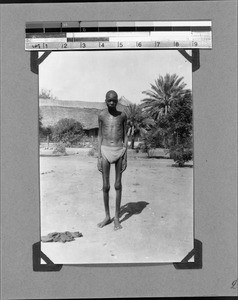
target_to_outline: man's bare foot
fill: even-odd
[[[111,223],[111,221],[110,217],[106,217],[103,221],[97,224],[98,227],[101,228]]]
[[[122,228],[122,226],[120,224],[119,220],[114,218],[114,230],[118,230]]]

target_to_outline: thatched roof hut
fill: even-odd
[[[105,102],[97,102],[75,101],[65,101],[59,100],[45,99],[39,98],[39,111],[42,118],[42,123],[44,127],[52,126],[56,124],[60,119],[67,118],[72,118],[79,122],[83,125],[84,130],[90,130],[98,128],[98,115],[102,110],[106,108]],[[117,108],[118,110],[123,111],[125,108],[127,103],[124,97],[119,100]]]

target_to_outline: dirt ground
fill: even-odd
[[[173,167],[174,161],[167,159],[147,158],[146,154],[136,154],[133,150],[128,151],[128,168],[123,174],[122,182],[123,186],[120,221],[123,228],[114,232],[113,222],[103,228],[98,228],[96,224],[104,219],[104,212],[101,174],[97,169],[97,158],[88,156],[88,150],[84,149],[67,156],[47,156],[47,151],[40,158],[41,212],[41,235],[44,236],[51,232],[78,231],[82,233],[83,237],[77,238],[73,241],[64,243],[57,242],[41,243],[41,249],[54,263],[63,264],[125,263],[180,262],[193,248],[193,168],[188,166],[183,168]],[[112,164],[110,178],[111,182],[110,197],[111,218],[114,216],[115,200],[114,179],[116,175]]]

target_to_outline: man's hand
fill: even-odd
[[[122,164],[122,168],[121,173],[125,171],[127,167],[127,153],[125,153],[124,157],[123,155]]]
[[[97,165],[98,169],[102,174],[102,158],[100,155],[98,158],[98,162]]]

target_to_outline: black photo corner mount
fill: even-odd
[[[49,56],[52,51],[45,51],[38,59],[38,51],[31,51],[30,54],[30,64],[31,72],[33,72],[35,74],[39,74],[39,65]],[[192,55],[189,55],[186,51],[185,49],[178,49],[179,52],[191,63],[192,63],[192,72],[193,72],[197,71],[200,67],[200,54],[199,49],[193,49],[192,51]]]
[[[33,245],[33,271],[42,271],[40,272],[48,271],[46,272],[53,271],[60,271],[63,265],[61,264],[54,264],[41,250],[41,244],[42,243],[38,242]],[[194,247],[181,262],[177,263],[172,263],[176,269],[202,269],[202,242],[196,239],[194,241]],[[46,51],[38,58],[38,51],[30,51],[30,68],[32,73],[39,75],[39,65],[50,55],[51,51]],[[192,49],[192,55],[188,54],[185,49],[177,49],[192,65],[192,72],[197,71],[200,67],[200,56],[199,49]],[[194,262],[190,262],[188,261],[194,256]],[[43,259],[46,264],[41,264],[41,259]]]
[[[39,65],[48,57],[51,52],[52,51],[45,51],[39,58],[38,55],[38,51],[31,51],[30,54],[30,68],[32,73],[33,71],[33,73],[38,75],[39,73]]]
[[[192,55],[189,55],[186,51],[185,49],[178,49],[179,52],[191,63],[192,63],[192,72],[193,72],[197,71],[200,67],[200,54],[199,49],[192,49]]]
[[[194,239],[194,247],[184,258],[181,262],[177,263],[173,263],[174,267],[179,270],[192,269],[202,269],[202,243],[200,240]],[[193,256],[194,258],[194,262],[189,262],[189,261]]]
[[[54,272],[62,270],[63,264],[54,264],[41,250],[41,242],[36,242],[38,243],[33,244],[32,248],[33,250],[33,271],[38,272]],[[181,262],[177,263],[173,263],[175,269],[179,270],[194,269],[202,269],[202,242],[196,239],[194,241],[194,247],[184,258]],[[193,256],[194,258],[194,262],[189,262],[189,261]],[[44,260],[45,264],[41,264],[41,259]]]
[[[38,243],[33,244],[32,248],[33,254],[33,271],[38,272],[48,272],[52,271],[54,272],[59,271],[61,270],[63,265],[61,264],[54,264],[41,250],[41,242],[36,242]],[[45,263],[46,264],[41,264],[41,258]]]

